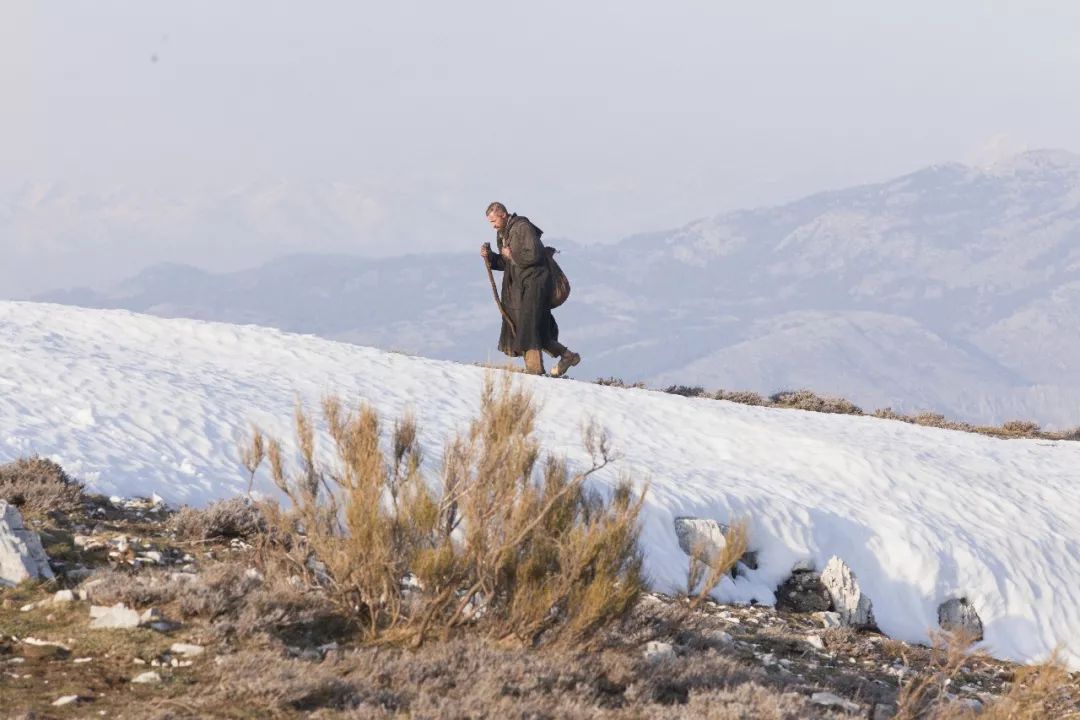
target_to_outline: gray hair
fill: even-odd
[[[500,202],[492,202],[487,208],[485,212],[485,217],[493,212],[497,212],[504,215],[508,214],[508,210],[504,204]]]

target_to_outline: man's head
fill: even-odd
[[[485,214],[492,227],[497,230],[502,230],[505,226],[509,215],[505,205],[499,202],[493,202],[488,206]]]

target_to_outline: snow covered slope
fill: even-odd
[[[595,479],[602,489],[626,471],[640,482],[650,481],[643,537],[649,571],[659,589],[676,590],[685,580],[686,558],[678,547],[672,521],[677,515],[750,520],[752,546],[760,552],[760,569],[720,587],[724,599],[767,602],[797,560],[812,559],[820,569],[832,554],[842,557],[856,573],[883,630],[904,640],[925,640],[942,600],[967,596],[983,619],[988,649],[1002,657],[1032,661],[1063,645],[1068,662],[1080,669],[1080,443],[1000,440],[867,418],[778,410],[542,378],[523,378],[541,401],[539,433],[547,451],[567,455],[573,467],[588,462],[580,442],[580,423],[593,416],[609,430],[621,460]],[[406,356],[273,330],[43,304],[0,302],[0,461],[35,452],[55,458],[98,491],[123,494],[159,494],[174,502],[201,503],[244,491],[245,483],[235,447],[252,421],[285,438],[295,399],[314,405],[327,391],[374,404],[388,419],[414,409],[428,458],[439,459],[444,442],[476,413],[484,371],[478,368]]]
[[[886,405],[900,411],[932,411],[979,424],[1023,419],[1062,429],[1080,424],[1080,156],[1058,151],[1032,151],[985,169],[946,163],[883,182],[814,195],[782,206],[723,213],[670,231],[632,237],[613,245],[571,246],[558,239],[559,230],[538,217],[575,287],[570,301],[557,312],[564,342],[585,355],[579,372],[659,385],[680,384],[762,392],[804,388],[845,397],[869,411]],[[229,322],[249,322],[449,360],[476,359],[478,349],[494,347],[499,319],[474,248],[489,232],[482,223],[470,228],[446,227],[443,254],[381,259],[341,256],[291,256],[240,272],[216,274],[178,265],[157,266],[105,291],[71,290],[44,295],[39,300]],[[311,211],[286,222],[273,212],[268,228],[338,237],[320,223],[335,217],[330,204],[310,202]],[[198,235],[211,243],[244,246],[245,231]],[[156,213],[162,231],[185,237],[186,227],[170,214]],[[58,233],[27,234],[34,253]],[[124,235],[112,227],[88,246],[97,253],[105,236]],[[53,218],[55,202],[49,202],[34,217]],[[73,229],[97,227],[71,219]]]

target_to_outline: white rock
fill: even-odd
[[[679,517],[674,519],[674,527],[680,548],[690,557],[698,551],[704,554],[706,559],[710,559],[721,552],[726,545],[723,526],[715,520],[704,518]]]
[[[805,637],[806,642],[816,649],[820,650],[824,650],[825,646],[823,641],[821,637],[817,635],[809,635]]]
[[[63,650],[70,651],[70,647],[62,643],[54,641],[43,640],[32,637],[25,637],[20,641],[25,644],[37,646],[52,646],[62,648]]]
[[[67,696],[63,696],[52,702],[52,706],[62,706],[74,703],[79,700],[79,695],[69,695]]]
[[[837,707],[850,712],[857,712],[861,709],[858,704],[840,697],[838,695],[828,692],[816,692],[811,697],[812,703],[828,707]]]
[[[139,614],[134,610],[127,608],[122,604],[118,604],[110,608],[91,608],[91,617],[95,618],[90,625],[91,629],[130,629],[138,627],[140,623]]]
[[[855,575],[847,565],[840,558],[833,556],[826,565],[820,577],[822,583],[828,592],[843,625],[859,628],[875,627],[871,599],[861,591]]]
[[[148,671],[135,676],[131,681],[132,683],[143,684],[152,684],[161,682],[161,676],[155,671]]]
[[[196,644],[174,643],[170,648],[170,652],[174,654],[192,657],[202,655],[205,651],[205,647]]]
[[[75,599],[75,595],[73,591],[69,589],[65,589],[56,592],[53,597],[53,603],[64,603],[71,602]]]
[[[37,603],[32,602],[24,605],[20,607],[20,612],[27,612],[31,611],[37,607]]]
[[[91,662],[94,659],[91,657],[85,657],[81,658],[77,658],[73,659],[73,663],[80,664]]]
[[[160,564],[162,561],[162,553],[159,551],[152,550],[140,553],[140,557],[155,563],[156,564]]]
[[[810,572],[814,571],[815,567],[813,560],[809,559],[800,559],[793,564],[792,573],[805,572]]]
[[[47,556],[35,531],[24,527],[22,517],[18,509],[4,500],[0,500],[0,586],[8,585],[13,586],[26,580],[35,579],[52,579],[54,575],[49,565]]]
[[[657,641],[651,641],[646,644],[643,653],[645,660],[651,663],[654,663],[675,658],[675,653],[673,646],[669,643]]]

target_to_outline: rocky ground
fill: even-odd
[[[94,497],[78,515],[26,523],[39,533],[57,578],[0,589],[0,718],[105,717],[285,717],[578,718],[698,717],[721,718],[856,718],[994,716],[1021,689],[1040,682],[1023,668],[984,656],[909,645],[876,633],[837,626],[839,617],[824,609],[800,612],[755,606],[723,606],[708,602],[692,609],[686,599],[648,595],[620,627],[609,630],[589,649],[537,650],[475,638],[455,638],[416,649],[359,646],[349,618],[296,578],[265,578],[257,545],[239,514],[224,521],[190,512],[179,516],[155,500]],[[1080,676],[1061,674],[1039,701],[1049,717],[1080,716]]]

